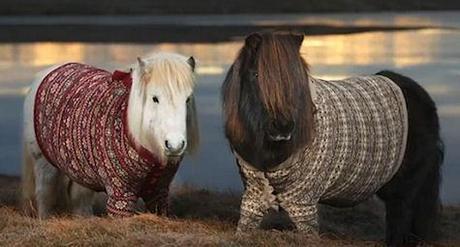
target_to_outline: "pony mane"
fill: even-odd
[[[289,117],[290,109],[298,107],[292,98],[297,96],[297,90],[307,90],[309,93],[308,80],[308,67],[299,52],[299,44],[288,35],[266,34],[262,34],[262,41],[259,46],[258,51],[257,69],[258,75],[258,86],[260,90],[260,97],[268,111],[273,117],[280,115],[284,117]]]
[[[226,77],[222,88],[223,108],[224,113],[226,134],[232,146],[242,158],[256,166],[273,166],[283,161],[294,152],[310,143],[313,136],[313,113],[314,109],[309,84],[309,73],[308,66],[301,56],[300,49],[304,35],[276,32],[271,33],[256,33],[247,37],[244,45]],[[269,144],[265,132],[267,128],[260,123],[268,120],[285,120],[292,119],[296,121],[292,141],[282,147]],[[248,74],[251,70],[255,70],[257,77],[256,81],[247,80]],[[256,114],[255,110],[257,101],[261,106]],[[266,158],[256,157],[265,156]]]
[[[142,127],[143,118],[145,109],[145,104],[147,100],[147,87],[150,85],[165,87],[169,96],[172,97],[176,92],[183,91],[192,91],[195,86],[194,60],[178,54],[161,52],[154,54],[142,59],[138,58],[138,63],[132,66],[132,72],[133,82],[128,107],[134,109],[140,109],[140,112],[135,114],[137,118],[128,118],[131,133],[138,143],[153,152],[159,150],[158,144],[153,141],[150,134]],[[198,125],[195,102],[193,95],[187,105],[187,115],[186,119],[187,123],[187,152],[191,153],[195,152],[199,144],[199,134]],[[189,63],[193,60],[193,64]],[[165,157],[160,157],[161,160]]]
[[[190,65],[187,61],[187,58],[179,54],[160,52],[152,55],[146,58],[142,59],[145,64],[145,66],[140,79],[145,83],[144,87],[149,84],[158,85],[161,83],[167,82],[168,93],[173,96],[174,92],[194,89],[195,83],[195,74],[191,72]],[[156,80],[151,80],[152,76],[154,76]]]

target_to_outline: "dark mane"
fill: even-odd
[[[301,147],[305,147],[312,140],[313,130],[313,109],[308,80],[308,66],[299,53],[303,39],[303,35],[284,33],[256,33],[247,37],[245,43],[233,65],[230,69],[223,84],[222,91],[226,135],[232,147],[242,158],[256,167],[266,169],[277,165],[286,159]],[[267,131],[271,129],[283,129],[277,126],[289,126],[290,122],[294,124],[292,139],[284,142],[274,142],[269,140]]]

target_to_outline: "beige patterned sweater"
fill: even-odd
[[[269,172],[258,171],[236,154],[245,189],[242,200],[241,213],[238,229],[241,231],[258,227],[269,208],[284,208],[299,231],[315,232],[318,226],[317,215],[317,203],[322,202],[338,205],[352,205],[368,198],[392,178],[401,165],[405,151],[408,127],[406,103],[400,88],[388,78],[381,76],[366,76],[337,81],[327,81],[311,78],[312,94],[317,111],[314,117],[315,136],[312,143]]]

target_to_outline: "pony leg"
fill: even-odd
[[[93,206],[95,193],[94,191],[79,184],[69,179],[69,193],[71,210],[73,214],[81,216],[89,216],[93,215]]]
[[[154,177],[148,178],[147,182],[143,185],[142,197],[149,212],[164,216],[167,216],[169,212],[168,202],[169,194],[169,188],[172,181],[178,169],[180,162],[174,163],[168,163],[167,167],[162,176],[158,178]]]
[[[23,155],[22,169],[21,182],[22,198],[21,202],[23,211],[24,211],[25,215],[32,216],[37,216],[36,196],[35,175],[34,169],[35,165],[35,160],[30,151],[27,145],[24,142],[23,146],[22,157]]]
[[[38,215],[40,219],[45,219],[49,218],[52,214],[56,212],[57,207],[58,203],[58,196],[63,188],[62,180],[62,176],[57,168],[52,165],[42,156],[36,160],[35,167],[36,194],[36,199],[38,210]]]
[[[268,211],[268,207],[263,206],[264,202],[259,200],[255,201],[252,199],[247,199],[249,198],[244,196],[241,203],[240,216],[237,227],[237,232],[244,232],[250,230],[258,229],[260,226],[264,216]]]
[[[316,203],[314,204],[294,203],[283,203],[282,207],[288,214],[290,218],[296,227],[298,231],[306,233],[312,233],[314,234],[318,232],[318,208]]]
[[[263,172],[250,170],[246,169],[241,163],[240,159],[236,159],[242,179],[244,187],[244,192],[242,198],[240,209],[240,217],[237,228],[237,232],[243,232],[245,231],[259,228],[264,217],[272,206],[276,204],[276,198],[273,194],[273,187],[270,186],[268,181]],[[250,173],[256,173],[254,174],[248,174]]]
[[[273,204],[271,201],[274,200],[274,196],[268,191],[264,191],[265,188],[256,188],[246,183],[245,188],[246,186],[242,199],[240,209],[240,218],[238,222],[237,228],[237,232],[242,232],[255,229],[260,228],[262,222],[265,215],[266,215]]]
[[[387,210],[387,227],[386,240],[388,245],[400,246],[410,244],[415,245],[422,240],[434,240],[436,236],[436,226],[440,205],[439,195],[440,177],[440,171],[444,154],[444,147],[439,133],[440,127],[435,103],[424,89],[412,79],[390,71],[383,71],[378,73],[389,78],[401,88],[405,98],[408,111],[409,127],[405,157],[400,169],[391,181],[382,187],[377,193],[385,202]]]
[[[387,214],[386,215],[386,241],[388,245],[399,246],[416,245],[419,241],[434,240],[436,237],[436,223],[438,219],[438,211],[440,206],[439,195],[440,171],[440,165],[442,162],[443,149],[441,143],[438,148],[435,141],[431,144],[424,145],[421,141],[416,145],[409,146],[411,152],[409,154],[412,159],[406,159],[401,166],[401,168],[392,180],[379,190],[377,194],[385,202]]]
[[[145,203],[147,210],[151,213],[152,213],[163,216],[168,216],[169,214],[169,205],[168,201],[169,193],[169,188],[164,188],[156,191],[158,192],[155,195],[145,196],[142,197]]]
[[[393,199],[385,201],[386,213],[386,226],[385,235],[386,242],[388,246],[398,246],[409,245],[412,241],[413,236],[411,233],[411,223],[413,215],[413,212],[410,207],[410,201],[402,199]]]
[[[106,189],[108,197],[107,202],[107,212],[110,217],[125,217],[132,216],[135,212],[136,205],[137,203],[138,197],[136,193],[127,189],[128,188],[121,188],[116,186],[110,185],[106,185]]]
[[[435,241],[439,234],[437,227],[438,221],[438,216],[440,209],[441,204],[439,198],[439,186],[441,178],[440,171],[438,167],[434,166],[432,170],[426,175],[425,181],[417,195],[414,201],[414,217],[412,227],[412,232],[417,236],[422,239],[426,241]],[[439,153],[438,157],[438,161],[433,161],[439,163],[442,158]]]

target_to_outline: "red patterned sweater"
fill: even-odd
[[[98,191],[106,191],[108,195],[107,208],[109,215],[116,216],[128,216],[133,214],[137,198],[141,195],[150,210],[164,213],[167,206],[167,197],[169,185],[177,170],[179,163],[162,166],[152,153],[140,146],[135,144],[128,132],[126,117],[127,106],[131,82],[131,74],[117,71],[113,74],[106,71],[83,64],[68,63],[52,71],[44,78],[37,91],[34,110],[34,124],[37,141],[43,153],[49,162],[65,173],[74,181],[85,186]]]

